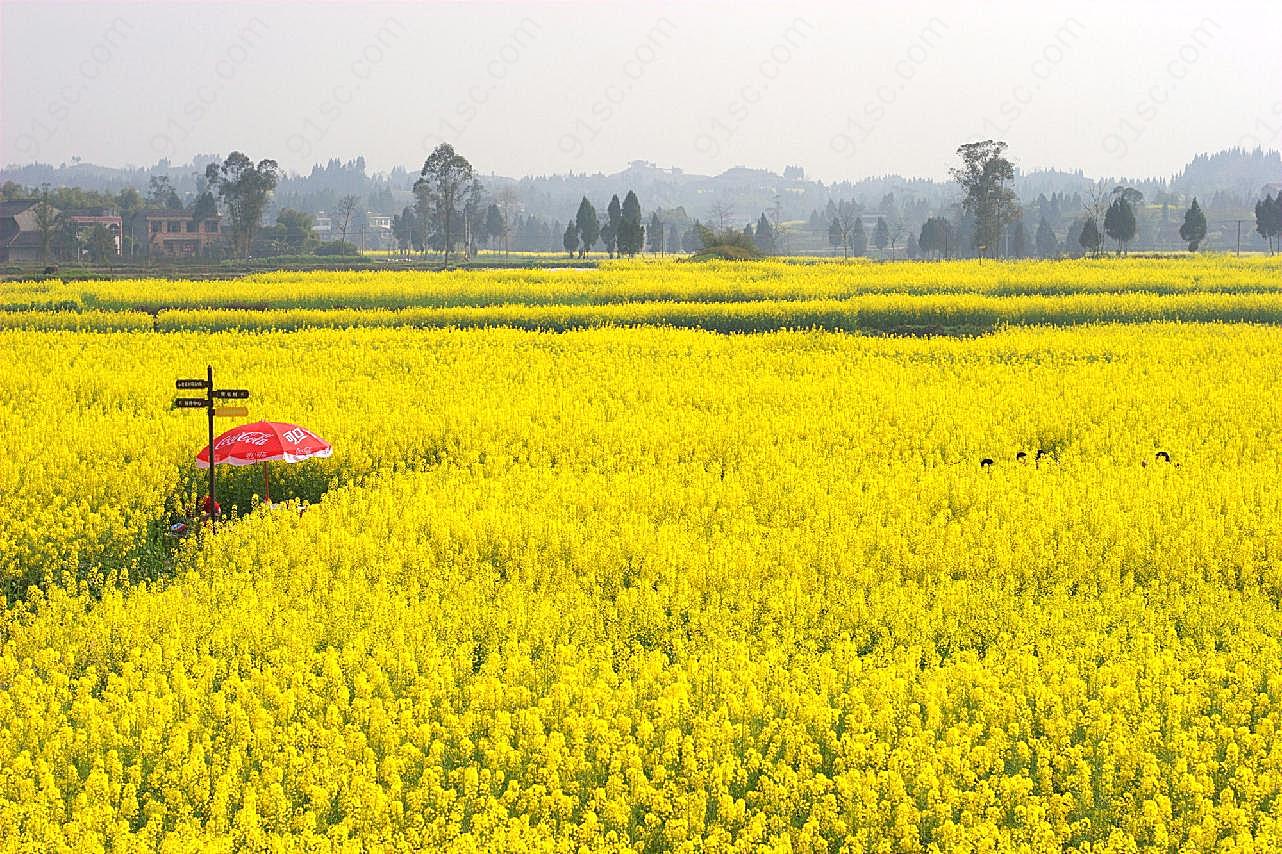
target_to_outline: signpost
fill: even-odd
[[[190,390],[205,389],[206,397],[180,397],[174,399],[173,406],[180,409],[205,409],[207,413],[208,427],[209,475],[208,493],[209,501],[209,515],[212,531],[216,531],[216,488],[214,446],[214,417],[242,417],[248,414],[248,408],[243,406],[225,407],[215,407],[215,400],[246,400],[251,395],[247,389],[214,389],[213,366],[207,366],[207,375],[205,379],[179,379],[174,383],[177,390]]]

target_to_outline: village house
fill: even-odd
[[[330,240],[333,232],[333,223],[332,218],[323,210],[317,213],[313,219],[312,231],[316,238],[323,241]]]
[[[116,255],[121,256],[123,249],[123,222],[121,217],[103,209],[96,210],[70,211],[63,214],[61,222],[68,224],[74,229],[77,245],[85,247],[95,226],[103,225],[111,235]]]
[[[363,248],[370,248],[380,250],[386,250],[395,246],[395,238],[392,231],[393,216],[389,215],[367,212],[366,219],[368,226],[368,238],[362,241]]]
[[[38,221],[39,200],[32,199],[0,202],[0,262],[38,262],[71,256],[87,251],[91,235],[95,227],[101,225],[110,233],[116,256],[122,255],[123,223],[121,217],[105,209],[62,211],[50,204],[49,209],[51,220],[47,237],[43,234]],[[78,251],[72,250],[73,242]]]
[[[132,220],[131,232],[134,242],[135,250],[150,257],[200,257],[224,241],[220,215],[216,215],[199,220],[193,219],[191,209],[175,209],[147,208],[137,212]]]
[[[0,262],[40,262],[44,254],[42,236],[37,220],[38,200],[13,200],[0,202]]]

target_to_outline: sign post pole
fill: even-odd
[[[216,533],[217,512],[214,445],[214,399],[213,394],[214,386],[212,365],[208,365],[207,370],[207,403],[209,474],[209,509],[211,528],[211,533]]]
[[[214,444],[215,438],[215,417],[243,417],[249,412],[245,406],[218,407],[217,402],[224,400],[249,400],[250,394],[249,389],[214,389],[212,365],[207,365],[206,379],[177,379],[175,385],[178,390],[205,389],[205,397],[178,397],[173,402],[173,407],[180,409],[204,409],[207,415],[209,468],[208,481],[208,508],[211,532],[217,532],[217,503]]]

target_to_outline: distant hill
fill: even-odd
[[[1265,185],[1282,182],[1282,155],[1277,151],[1264,151],[1258,148],[1252,151],[1236,148],[1209,155],[1199,154],[1179,173],[1171,179],[1171,191],[1189,195],[1210,196],[1219,191],[1250,197],[1257,196]]]
[[[647,210],[683,208],[693,218],[715,222],[714,207],[730,211],[727,224],[740,226],[767,211],[785,221],[808,219],[812,211],[822,211],[830,200],[853,199],[872,212],[884,206],[892,193],[897,206],[912,204],[921,211],[953,205],[959,196],[956,186],[949,182],[889,175],[829,183],[807,179],[799,167],[788,167],[782,175],[767,169],[736,166],[716,175],[702,175],[637,159],[615,174],[575,173],[513,178],[490,174],[481,178],[492,194],[509,187],[515,190],[526,215],[564,223],[585,195],[603,210],[612,194],[635,190]],[[1197,156],[1169,180],[1105,178],[1104,183],[1136,186],[1152,201],[1171,193],[1219,200],[1225,205],[1250,206],[1265,186],[1282,182],[1282,158],[1277,151],[1231,149]],[[413,202],[410,188],[418,170],[399,167],[388,173],[368,173],[363,157],[352,161],[318,164],[306,175],[287,175],[276,191],[274,205],[313,212],[334,207],[338,197],[349,192],[363,196],[370,210],[390,214]],[[161,161],[150,167],[111,168],[85,163],[13,166],[0,170],[0,182],[12,181],[28,188],[44,183],[115,192],[129,185],[143,190],[152,175],[166,175],[179,193],[190,197],[202,188],[204,167],[216,155],[201,155],[185,165]],[[1027,205],[1041,196],[1085,194],[1097,181],[1081,173],[1045,169],[1018,173],[1014,188]]]

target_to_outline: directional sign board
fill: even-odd
[[[176,409],[204,410],[207,421],[208,443],[207,448],[213,448],[215,440],[215,417],[243,417],[249,413],[246,406],[215,406],[214,401],[245,400],[250,397],[249,389],[215,389],[213,366],[207,366],[205,378],[181,378],[174,381],[178,390],[202,390],[206,397],[183,397],[175,398],[172,405]],[[208,492],[205,500],[213,507],[217,507],[216,470],[215,460],[211,459],[208,468]],[[218,513],[207,514],[211,532],[216,532]]]

